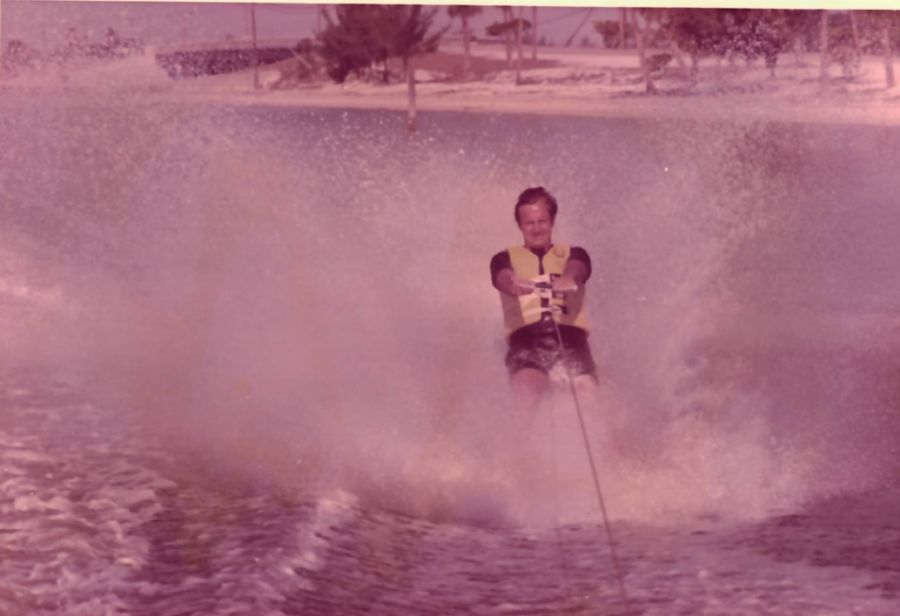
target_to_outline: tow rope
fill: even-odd
[[[592,475],[596,495],[602,515],[607,540],[610,547],[611,558],[618,582],[619,589],[625,609],[625,616],[631,616],[632,612],[630,603],[624,582],[624,578],[617,553],[599,480],[597,470],[581,408],[576,391],[573,377],[570,369],[568,353],[563,342],[559,326],[555,319],[551,319],[553,322],[565,371],[568,379],[570,391],[573,399]],[[555,465],[555,452],[553,456]]]

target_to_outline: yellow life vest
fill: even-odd
[[[584,303],[585,293],[584,285],[579,285],[578,291],[565,295],[552,293],[552,279],[562,275],[572,248],[567,244],[553,245],[541,259],[529,249],[521,246],[512,247],[507,249],[514,272],[517,277],[532,281],[536,287],[535,291],[527,295],[517,296],[500,293],[507,339],[515,331],[522,327],[539,322],[545,313],[549,313],[557,323],[581,328],[588,333],[589,327]]]

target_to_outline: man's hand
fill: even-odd
[[[566,295],[577,291],[577,285],[573,277],[565,274],[557,277],[553,280],[552,285],[553,293]]]
[[[497,274],[497,287],[503,292],[509,295],[516,296],[520,296],[529,294],[533,292],[533,282],[527,279],[518,278],[512,269],[505,269]]]
[[[519,296],[531,294],[534,290],[534,284],[531,280],[523,279],[513,275],[510,284],[510,295]]]

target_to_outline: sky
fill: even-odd
[[[85,33],[90,41],[102,43],[107,27],[112,27],[123,37],[142,39],[149,45],[222,40],[229,36],[239,39],[251,36],[249,3],[119,2],[32,0],[2,0],[0,22],[4,44],[12,39],[18,39],[47,52],[60,45],[67,28],[75,26]],[[299,4],[256,4],[257,34],[259,38],[303,38],[313,36],[318,22],[318,7],[332,5]],[[540,7],[538,11],[538,33],[562,45],[591,11],[589,19],[579,31],[576,43],[587,35],[599,44],[600,38],[593,30],[592,21],[617,18],[617,8],[568,7]],[[501,19],[501,10],[493,6],[485,6],[482,15],[471,20],[471,26],[477,35],[484,36],[484,27]],[[448,24],[446,6],[440,6],[436,23],[441,26]],[[531,8],[525,8],[526,19],[531,19]],[[451,28],[451,32],[460,29],[458,20]]]

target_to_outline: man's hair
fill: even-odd
[[[554,197],[542,187],[533,187],[525,190],[519,195],[515,208],[515,219],[518,224],[520,222],[519,215],[519,208],[526,205],[531,205],[539,203],[545,203],[547,207],[552,221],[554,221],[558,210],[558,206]]]

